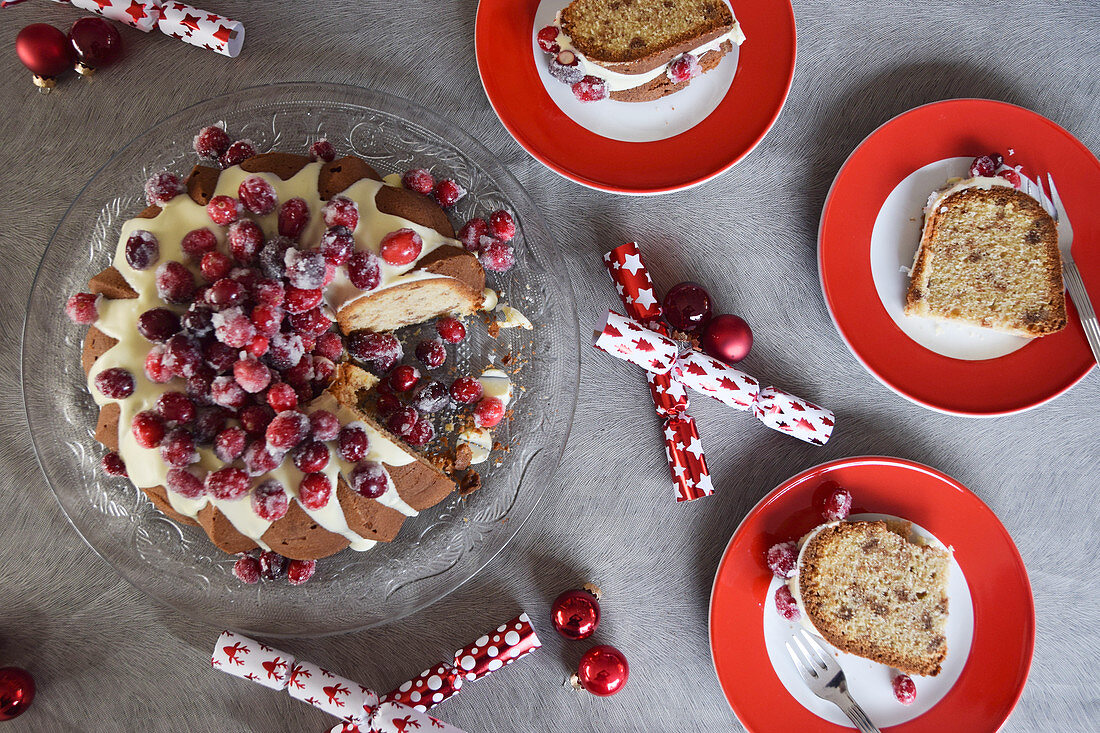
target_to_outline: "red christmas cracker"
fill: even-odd
[[[712,494],[713,490],[705,458],[699,446],[697,430],[694,419],[687,412],[689,401],[683,385],[673,374],[646,372],[657,414],[665,420],[664,433],[670,470],[677,493],[677,501],[688,501]],[[635,320],[645,323],[665,337],[669,333],[660,319],[662,312],[652,280],[644,263],[637,243],[631,242],[614,249],[604,255],[604,261],[628,314]],[[697,454],[688,451],[689,442],[683,440],[685,436],[694,437]]]
[[[381,702],[375,692],[351,680],[344,678],[307,661],[295,660],[293,656],[233,632],[225,631],[219,638],[211,658],[212,666],[230,674],[253,681],[276,690],[285,690],[292,696],[343,720],[331,730],[364,733],[409,733],[413,731],[441,730],[445,733],[463,733],[462,731],[420,711],[396,701]]]
[[[807,442],[822,445],[830,438],[834,425],[834,416],[832,412],[774,387],[760,388],[758,381],[749,375],[697,351],[689,351],[673,356],[679,344],[661,333],[648,329],[638,322],[611,311],[595,336],[593,346],[657,374],[670,373],[678,377],[684,386],[714,398],[736,409],[750,411],[767,426]]]
[[[149,32],[155,27],[160,17],[160,3],[153,0],[69,0],[74,7],[92,12],[112,20],[120,22],[144,32]]]
[[[526,613],[521,614],[455,652],[453,659],[441,662],[382,696],[381,702],[399,702],[421,711],[426,711],[456,694],[462,688],[463,680],[475,681],[525,656],[541,646],[540,642]]]

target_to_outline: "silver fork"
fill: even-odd
[[[1037,176],[1035,185],[1025,178],[1027,193],[1038,200],[1053,218],[1057,226],[1065,285],[1077,309],[1086,337],[1096,361],[1100,364],[1100,326],[1079,272],[1071,256],[1073,230],[1060,198],[1052,177],[1048,172],[1047,177],[1051,194],[1049,198],[1045,194],[1041,179]]]
[[[843,671],[832,655],[828,653],[804,630],[800,630],[800,634],[805,643],[796,636],[792,638],[800,653],[796,653],[790,642],[785,643],[788,653],[810,689],[815,695],[838,706],[853,723],[861,733],[880,733],[878,728],[872,723],[864,711],[849,694],[846,679]]]

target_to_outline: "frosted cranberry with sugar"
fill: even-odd
[[[414,407],[402,407],[394,412],[387,418],[386,425],[390,432],[402,438],[406,438],[411,434],[414,427],[419,419],[419,415]]]
[[[204,299],[210,305],[219,310],[242,303],[247,296],[247,290],[238,282],[229,278],[221,278],[212,284],[205,294]]]
[[[206,494],[206,488],[203,480],[186,468],[176,467],[168,470],[165,483],[168,489],[186,498],[196,499]]]
[[[798,555],[798,548],[795,542],[783,542],[774,544],[766,551],[765,558],[767,566],[776,577],[783,579],[793,577],[796,568]]]
[[[260,279],[251,287],[251,291],[253,299],[256,304],[274,307],[280,306],[284,304],[286,291],[282,283],[276,280],[264,279]]]
[[[167,433],[160,447],[162,459],[169,465],[182,468],[197,462],[199,458],[191,434],[183,428],[176,428]]]
[[[400,341],[391,333],[384,333],[357,331],[349,335],[346,346],[350,354],[359,359],[366,361],[378,361],[399,360],[403,353]]]
[[[145,183],[144,191],[147,204],[151,206],[155,205],[159,206],[167,203],[183,191],[183,186],[178,176],[165,170],[151,176]]]
[[[115,367],[104,370],[97,375],[95,382],[98,391],[110,399],[124,399],[133,394],[136,384],[134,377],[129,371],[120,367]]]
[[[304,313],[289,315],[289,322],[292,328],[305,336],[312,337],[317,337],[329,330],[332,325],[332,321],[322,312],[320,308],[314,308]]]
[[[336,152],[334,147],[331,142],[323,138],[314,142],[309,146],[308,153],[310,160],[315,162],[319,161],[330,162],[334,160],[336,156]]]
[[[217,246],[217,240],[216,235],[209,229],[204,227],[192,230],[185,235],[181,241],[181,249],[189,258],[195,261],[201,261],[202,257],[207,253],[215,250]]]
[[[254,489],[251,498],[251,505],[255,513],[262,519],[273,522],[285,516],[289,508],[289,498],[282,484],[274,479],[268,479]]]
[[[380,259],[371,252],[363,251],[357,251],[352,253],[347,262],[348,277],[352,284],[357,288],[364,291],[371,291],[379,286],[381,278]]]
[[[274,211],[278,201],[276,192],[272,185],[260,175],[250,175],[243,180],[237,189],[238,197],[242,205],[253,214],[265,215]]]
[[[490,234],[495,238],[504,242],[510,241],[514,238],[516,231],[516,226],[513,217],[508,211],[503,210],[499,210],[492,213],[488,223]]]
[[[435,327],[438,334],[446,342],[454,344],[460,343],[466,338],[466,329],[461,320],[451,316],[446,316],[437,321]]]
[[[266,336],[260,335],[256,335],[246,348],[246,351],[254,357],[259,358],[266,354],[269,348],[269,340]]]
[[[134,416],[131,425],[131,430],[135,440],[139,446],[146,448],[155,448],[159,446],[164,438],[165,432],[165,427],[161,418],[155,412],[147,410],[140,412]]]
[[[418,411],[429,414],[437,412],[445,408],[450,402],[450,396],[448,390],[442,383],[435,381],[421,383],[414,392],[411,403]]]
[[[213,312],[211,308],[205,304],[200,302],[194,302],[188,308],[186,312],[179,317],[180,326],[194,336],[203,336],[211,333],[213,329],[212,318]]]
[[[915,702],[917,693],[914,681],[909,675],[903,673],[899,673],[892,679],[892,687],[893,693],[898,702],[904,705],[910,705]]]
[[[108,475],[116,477],[122,477],[129,476],[124,462],[119,453],[112,451],[103,456],[101,460],[101,469]]]
[[[826,521],[839,521],[845,519],[849,516],[852,506],[852,496],[845,488],[838,488],[831,493],[825,500],[822,515]]]
[[[512,246],[498,240],[494,240],[483,246],[479,255],[479,260],[484,268],[493,272],[504,273],[511,269],[515,262],[514,252]]]
[[[195,406],[192,400],[185,394],[175,391],[168,391],[161,394],[155,402],[155,410],[169,426],[182,426],[191,423],[195,417]]]
[[[572,85],[571,90],[576,98],[582,102],[593,102],[602,100],[608,98],[609,94],[606,83],[598,77],[591,75],[586,75],[579,81]]]
[[[224,467],[215,471],[208,473],[205,479],[205,487],[207,492],[217,500],[234,500],[242,497],[249,491],[250,483],[248,474],[242,469],[235,467]]]
[[[293,452],[293,461],[296,467],[304,473],[320,472],[327,466],[330,456],[329,448],[321,441],[310,440],[299,445]]]
[[[328,504],[332,490],[332,485],[328,477],[321,473],[309,473],[300,482],[298,499],[306,509],[319,510]]]
[[[356,466],[352,471],[349,478],[350,489],[367,498],[377,499],[385,493],[388,487],[387,475],[382,464],[374,461],[364,461]]]
[[[262,577],[268,580],[276,580],[284,576],[288,562],[287,558],[271,550],[260,553],[259,560]]]
[[[75,323],[81,325],[90,325],[98,319],[98,301],[100,296],[89,293],[78,293],[73,295],[67,300],[65,308],[66,315]]]
[[[560,30],[554,25],[549,25],[540,29],[537,34],[537,42],[540,48],[547,54],[555,55],[559,53],[561,49],[559,45],[556,41]]]
[[[310,212],[305,200],[299,197],[295,197],[288,200],[279,207],[278,222],[278,230],[279,234],[296,240],[301,234],[309,220]]]
[[[315,355],[311,357],[313,372],[313,381],[322,386],[326,386],[332,379],[335,373],[336,366],[333,361],[321,356]]]
[[[774,600],[777,612],[784,618],[789,621],[796,622],[800,620],[801,614],[796,601],[787,585],[783,584],[778,586],[774,595]]]
[[[475,426],[480,427],[493,427],[500,423],[505,414],[505,405],[501,399],[494,397],[484,397],[477,404],[474,409]]]
[[[158,238],[147,230],[136,230],[129,235],[125,247],[125,258],[130,267],[139,271],[147,270],[158,261],[160,253]]]
[[[250,476],[257,476],[275,470],[282,462],[283,453],[275,451],[266,445],[263,440],[254,440],[247,447],[242,457],[243,462]]]
[[[416,347],[415,353],[418,360],[428,369],[434,369],[440,367],[446,360],[446,351],[442,339],[438,338],[421,340]]]
[[[389,383],[392,389],[396,392],[402,393],[410,390],[415,387],[420,378],[419,370],[410,365],[400,365],[389,375]]]
[[[203,361],[217,373],[225,372],[231,368],[238,358],[238,351],[235,349],[213,339],[208,338],[203,345]]]
[[[423,168],[414,168],[405,172],[402,177],[402,182],[405,188],[412,190],[424,195],[430,195],[435,184],[434,178],[428,170]]]
[[[285,259],[286,252],[295,245],[293,241],[283,237],[275,237],[264,245],[258,256],[258,263],[261,271],[266,278],[277,280],[284,277],[286,268]]]
[[[291,410],[278,413],[267,427],[265,436],[268,445],[275,449],[285,451],[290,449],[302,442],[308,435],[310,427],[309,419],[303,413]]]
[[[471,219],[462,226],[458,233],[458,238],[463,244],[468,251],[475,252],[480,249],[480,238],[489,234],[489,223],[484,219],[475,217]]]
[[[585,75],[578,58],[572,50],[562,50],[548,61],[548,70],[551,76],[564,84],[571,85],[581,81]]]
[[[224,195],[216,195],[209,200],[206,207],[208,215],[213,222],[223,226],[227,226],[237,221],[240,217],[242,212],[242,208],[238,200],[232,197]]]
[[[323,255],[318,251],[311,251],[303,252],[296,249],[289,249],[285,256],[285,277],[294,288],[310,290],[321,288],[324,280],[326,262]]]
[[[277,306],[261,305],[257,305],[252,310],[250,314],[250,319],[256,330],[260,334],[270,337],[278,333],[284,316],[283,309]]]
[[[349,198],[338,194],[332,198],[322,207],[321,214],[326,227],[342,226],[354,231],[359,221],[359,212],[356,203]]]
[[[232,410],[238,410],[247,403],[248,395],[232,377],[226,376],[219,376],[212,380],[210,391],[213,403]]]
[[[203,363],[203,356],[199,341],[187,335],[180,333],[169,338],[165,345],[164,364],[175,376],[188,377],[193,376]]]
[[[233,142],[224,153],[220,156],[219,161],[222,168],[226,168],[240,164],[246,160],[257,155],[257,149],[252,141],[246,139]]]
[[[301,334],[281,332],[271,337],[270,348],[266,358],[274,368],[283,371],[292,368],[300,362],[305,353],[305,350]]]
[[[196,443],[203,445],[211,444],[216,437],[225,427],[228,419],[227,413],[223,408],[215,406],[199,407],[193,427],[193,433]]]
[[[344,226],[336,226],[327,229],[320,239],[318,248],[328,263],[337,266],[345,264],[350,256],[354,247],[354,239],[350,229]]]
[[[253,394],[261,392],[268,387],[272,378],[271,372],[267,366],[253,358],[246,358],[237,360],[233,367],[233,375],[238,384],[247,392]]]
[[[226,463],[231,463],[242,455],[247,445],[247,436],[244,430],[238,427],[229,427],[219,433],[214,440],[214,452],[218,459]]]
[[[389,265],[400,266],[408,264],[418,259],[423,248],[423,241],[419,234],[408,228],[403,228],[387,234],[382,238],[379,247],[380,255]]]
[[[264,239],[262,230],[256,222],[248,219],[242,219],[231,224],[228,231],[227,238],[230,253],[239,262],[245,264],[252,262],[263,245]]]
[[[208,367],[205,367],[196,374],[186,379],[186,384],[185,389],[187,396],[193,400],[197,405],[212,405],[211,388],[212,382],[215,376],[213,370]]]
[[[480,400],[483,395],[483,386],[480,381],[472,377],[465,376],[457,379],[452,383],[451,390],[452,397],[458,402],[466,404],[473,404]]]
[[[689,81],[700,74],[701,70],[698,58],[694,55],[690,53],[685,53],[672,61],[667,68],[667,73],[670,79],[675,83],[684,83]]]
[[[260,565],[258,560],[254,557],[246,555],[237,559],[234,564],[233,571],[234,576],[243,583],[248,584],[255,584],[259,582],[260,576]]]
[[[277,412],[282,412],[296,408],[298,404],[297,392],[288,384],[284,382],[277,382],[271,385],[265,397],[268,404]]]
[[[1022,184],[1022,179],[1018,171],[1011,169],[1006,169],[997,173],[996,175],[1004,179],[1009,183],[1016,188],[1020,188]]]
[[[218,126],[211,125],[204,128],[194,137],[193,144],[195,152],[204,158],[217,159],[227,150],[231,143],[231,139],[224,129]]]
[[[156,273],[156,287],[159,295],[166,303],[179,304],[187,303],[191,298],[195,289],[194,279],[191,273],[182,263],[175,261],[168,261],[158,267]]]
[[[407,443],[414,447],[423,447],[432,441],[435,436],[435,432],[434,428],[430,422],[426,420],[418,420],[413,426],[408,435],[404,436]]]
[[[347,462],[354,463],[363,459],[370,450],[370,442],[366,430],[360,425],[353,423],[340,428],[338,438],[338,450],[341,457]]]
[[[315,353],[333,361],[338,361],[343,354],[344,350],[343,342],[338,333],[332,332],[328,332],[319,336],[315,348]]]
[[[173,376],[171,370],[164,365],[165,348],[160,345],[154,345],[145,358],[144,365],[144,372],[147,378],[152,382],[158,384],[164,384],[171,380]]]
[[[317,410],[310,414],[309,417],[311,428],[311,436],[314,440],[321,441],[329,441],[337,438],[340,431],[340,424],[338,419],[332,412],[325,410]]]
[[[245,347],[256,334],[256,330],[250,319],[243,312],[238,306],[214,314],[212,320],[215,330],[215,335],[217,339],[228,346],[237,349]]]
[[[969,173],[970,177],[993,177],[997,166],[992,157],[988,155],[984,155],[974,159],[969,169]]]
[[[290,585],[295,586],[301,585],[309,581],[314,575],[316,568],[316,560],[307,560],[293,559],[289,561],[287,568],[287,580]]]
[[[200,264],[200,270],[203,278],[209,282],[214,282],[227,276],[232,268],[232,262],[228,256],[218,251],[205,253],[202,258]]]
[[[467,191],[462,186],[452,179],[443,179],[436,184],[433,190],[433,196],[438,204],[445,208],[453,206],[466,195]]]

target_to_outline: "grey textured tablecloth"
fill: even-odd
[[[1027,106],[1066,127],[1095,152],[1100,148],[1100,8],[1095,2],[861,0],[796,2],[800,58],[784,113],[758,149],[729,173],[697,189],[653,199],[628,199],[585,189],[543,168],[509,137],[486,103],[473,59],[474,1],[199,2],[247,25],[245,50],[236,61],[126,28],[127,58],[87,83],[69,77],[51,96],[39,96],[13,50],[14,36],[25,23],[45,21],[65,28],[82,13],[41,0],[0,11],[0,396],[0,662],[32,669],[39,691],[31,710],[4,731],[322,731],[332,719],[305,705],[209,670],[208,657],[217,631],[157,605],[123,581],[81,541],[62,515],[35,463],[21,407],[17,346],[31,279],[52,230],[85,181],[117,148],[160,118],[215,94],[277,80],[317,80],[371,86],[419,100],[431,100],[502,159],[542,207],[574,281],[582,333],[616,300],[598,254],[631,238],[642,241],[659,288],[692,277],[707,286],[723,309],[744,315],[757,335],[746,369],[837,411],[839,429],[827,447],[817,448],[780,436],[710,400],[693,402],[718,491],[713,498],[676,506],[646,388],[636,371],[584,349],[576,421],[561,470],[535,514],[509,547],[472,581],[432,607],[386,629],[320,640],[282,641],[283,648],[381,689],[420,671],[478,630],[524,608],[530,613],[546,645],[538,654],[464,691],[437,712],[466,731],[650,731],[739,730],[713,673],[707,637],[707,607],[715,567],[728,538],[748,509],[781,480],[818,462],[851,455],[886,454],[921,461],[959,478],[992,507],[1014,538],[1029,570],[1038,617],[1034,664],[1022,700],[1004,730],[1097,730],[1100,714],[1095,658],[1100,620],[1096,597],[1100,461],[1095,437],[1100,378],[1095,371],[1063,398],[1025,414],[982,422],[922,410],[885,389],[857,363],[836,333],[821,297],[815,252],[818,218],[829,184],[850,150],[881,122],[918,104],[951,97],[988,97]],[[559,639],[547,625],[547,605],[558,592],[588,579],[606,591],[599,640],[621,647],[632,662],[630,683],[610,700],[578,695],[560,685],[586,647]]]

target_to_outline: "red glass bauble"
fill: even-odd
[[[16,667],[2,667],[0,671],[0,721],[9,720],[19,716],[30,706],[35,694],[35,684],[33,678],[26,670]]]
[[[22,63],[35,74],[35,83],[44,88],[52,86],[52,79],[72,67],[74,60],[74,53],[65,34],[56,28],[43,23],[25,26],[16,37],[16,51]]]
[[[701,342],[704,351],[712,357],[729,364],[738,362],[745,358],[751,350],[753,339],[752,332],[747,322],[738,316],[725,314],[714,317],[707,325],[702,335]]]
[[[599,591],[593,586],[586,585],[584,589],[574,589],[563,592],[556,598],[551,607],[551,620],[555,630],[565,638],[576,640],[584,639],[592,635],[597,629],[600,619]]]
[[[608,645],[598,645],[587,651],[580,660],[577,672],[574,676],[574,682],[587,691],[598,696],[607,696],[614,695],[624,687],[629,677],[629,665],[624,655],[615,647]]]
[[[87,75],[97,69],[105,67],[117,61],[123,50],[121,35],[113,24],[99,17],[87,17],[76,20],[69,31],[68,38],[78,60],[76,71]]]
[[[663,313],[665,318],[674,329],[685,332],[692,332],[704,326],[711,317],[711,300],[708,292],[700,285],[694,282],[689,281],[676,284],[667,292],[663,302]]]

